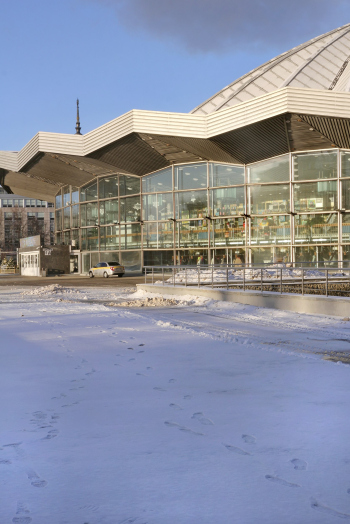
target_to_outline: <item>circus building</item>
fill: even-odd
[[[350,259],[350,23],[309,41],[273,59],[235,81],[198,106],[190,114],[133,110],[82,136],[78,121],[76,134],[39,133],[19,152],[0,152],[0,182],[7,192],[55,203],[55,244],[69,244],[81,274],[98,261],[117,259],[130,271],[140,271],[143,265],[252,262],[256,264],[278,262],[332,263]]]

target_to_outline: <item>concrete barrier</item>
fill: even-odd
[[[334,297],[328,297],[320,295],[306,295],[280,294],[271,292],[241,291],[217,289],[208,289],[179,286],[174,287],[154,284],[137,284],[137,288],[149,292],[175,296],[188,295],[205,297],[222,301],[233,302],[260,307],[271,308],[302,313],[327,315],[345,317],[350,317],[350,298]]]

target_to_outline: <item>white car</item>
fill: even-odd
[[[100,276],[106,278],[112,276],[116,276],[121,277],[125,274],[125,270],[124,266],[122,266],[117,262],[99,262],[89,270],[89,277],[92,278],[96,276]]]

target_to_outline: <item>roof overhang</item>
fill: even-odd
[[[209,115],[158,112],[134,110],[82,136],[39,132],[20,152],[0,152],[0,165],[3,183],[16,193],[52,201],[55,194],[62,185],[69,184],[80,186],[99,175],[115,173],[133,174],[140,176],[175,163],[208,160],[244,164],[292,151],[335,147],[350,148],[350,93],[287,87]]]

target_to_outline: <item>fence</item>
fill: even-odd
[[[310,294],[344,296],[350,296],[350,268],[341,268],[337,267],[325,268],[287,267],[283,265],[274,265],[255,267],[243,265],[239,267],[232,265],[199,265],[197,266],[145,266],[145,283],[159,284],[165,286],[205,287],[248,291],[250,290],[263,292],[267,291],[281,293]]]

